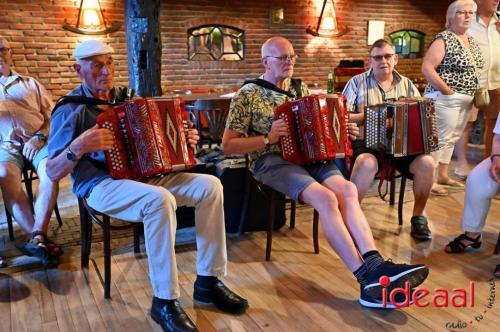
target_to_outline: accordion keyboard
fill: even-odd
[[[116,141],[112,148],[108,151],[111,159],[111,165],[113,169],[114,170],[118,171],[122,170],[124,166],[119,156],[118,147]],[[102,124],[102,128],[105,128],[112,131],[114,130],[113,125],[111,122],[107,121]]]
[[[287,155],[292,155],[295,153],[293,144],[291,136],[285,136],[281,138],[283,142],[282,148],[283,150],[283,154],[289,156]],[[280,114],[279,118],[284,120],[284,121],[288,123],[288,118],[287,114],[281,113],[283,114]]]

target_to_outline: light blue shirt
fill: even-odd
[[[48,145],[49,153],[49,160],[54,158],[62,153],[66,153],[65,149],[69,146],[71,142],[79,136],[86,130],[92,127],[96,124],[96,117],[101,112],[96,105],[88,107],[82,104],[69,103],[60,107],[52,114],[51,121],[51,128]],[[71,174],[73,186],[73,192],[79,197],[88,197],[94,186],[103,180],[110,177],[105,161],[105,156],[103,151],[85,154],[78,162]],[[84,84],[69,92],[68,96],[81,96],[92,97],[91,93]]]

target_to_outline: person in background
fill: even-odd
[[[12,69],[13,64],[12,57],[13,50],[8,40],[0,35],[0,185],[5,203],[12,216],[28,235],[23,243],[16,245],[25,255],[37,257],[44,266],[57,265],[58,258],[62,253],[62,249],[47,237],[48,226],[56,201],[58,193],[58,182],[50,179],[46,173],[46,167],[48,152],[46,143],[50,124],[50,116],[53,105],[50,95],[38,81],[31,77],[19,74]],[[30,163],[37,171],[39,182],[37,197],[34,203],[34,214],[29,200],[22,187],[21,178],[21,173],[26,163]],[[0,256],[0,266],[5,266],[4,258]]]
[[[479,72],[484,66],[484,60],[478,45],[474,39],[466,34],[474,19],[477,6],[472,0],[456,0],[448,6],[446,17],[446,30],[437,34],[431,44],[423,60],[422,71],[428,82],[424,95],[435,100],[436,118],[437,118],[439,143],[442,147],[437,151],[431,153],[438,165],[431,193],[435,195],[448,195],[448,190],[442,186],[458,188],[463,188],[463,184],[450,178],[448,172],[449,165],[455,144],[462,134],[469,117],[471,111],[473,96],[479,85]]]
[[[78,197],[85,198],[90,207],[111,217],[130,222],[142,222],[144,226],[145,245],[148,257],[149,273],[153,294],[151,313],[153,320],[160,324],[164,331],[197,331],[196,326],[186,314],[179,301],[180,293],[175,253],[176,213],[177,206],[194,206],[197,249],[197,275],[193,295],[195,302],[214,305],[222,311],[237,314],[243,313],[249,306],[247,301],[230,290],[219,278],[226,274],[227,264],[222,185],[215,176],[182,172],[169,174],[162,177],[153,177],[144,182],[122,179],[112,179],[106,166],[104,151],[112,148],[114,144],[112,131],[96,126],[96,116],[102,111],[96,106],[88,106],[84,104],[70,103],[57,108],[53,113],[47,170],[48,175],[56,181],[70,173],[73,181],[73,190]],[[82,96],[109,101],[115,101],[113,48],[99,41],[88,40],[78,45],[74,51],[75,63],[74,68],[83,83],[70,92],[68,96]],[[200,137],[195,129],[189,129],[186,136],[190,145],[196,145]]]
[[[493,129],[500,110],[500,25],[499,16],[497,10],[500,0],[475,0],[477,7],[477,11],[472,21],[471,27],[468,29],[467,34],[473,37],[478,44],[485,62],[480,77],[480,86],[489,90],[490,104],[482,110],[484,117],[484,133],[483,138],[485,147],[483,157],[484,159],[491,154],[491,149],[493,137]],[[455,150],[457,157],[457,163],[454,172],[458,178],[463,179],[467,177],[469,170],[467,159],[467,149],[473,122],[477,120],[478,109],[473,107],[472,113],[465,128],[462,136],[456,145]]]
[[[461,226],[463,233],[447,244],[444,250],[448,253],[460,253],[465,251],[469,247],[477,249],[481,246],[482,240],[481,236],[490,207],[491,203],[491,199],[500,193],[500,118],[498,118],[494,130],[494,135],[492,147],[492,154],[481,162],[472,170],[467,178],[464,202],[464,208],[462,216]],[[494,272],[496,276],[500,277],[499,265]]]
[[[370,227],[360,207],[355,186],[350,182],[344,179],[333,161],[321,162],[304,166],[297,165],[282,159],[279,143],[280,137],[289,135],[288,127],[284,119],[274,120],[274,111],[276,107],[292,99],[301,91],[303,96],[308,93],[305,85],[294,87],[291,81],[297,56],[291,43],[283,37],[276,36],[267,40],[261,47],[261,62],[265,69],[259,84],[254,81],[241,87],[232,99],[229,113],[222,141],[222,147],[225,154],[249,154],[250,162],[250,169],[257,180],[295,200],[312,205],[319,214],[321,224],[328,242],[359,282],[361,291],[359,301],[361,305],[368,307],[381,308],[383,304],[380,277],[384,275],[391,277],[391,286],[404,285],[405,281],[409,282],[411,287],[416,287],[426,279],[429,270],[423,265],[413,265],[397,264],[383,258],[376,248]],[[351,124],[351,132],[357,127]]]
[[[389,100],[396,100],[407,97],[420,97],[420,93],[413,83],[394,69],[398,60],[393,44],[383,39],[374,42],[370,50],[369,64],[370,68],[367,72],[354,76],[347,84],[343,92],[347,99],[348,110],[350,115],[349,120],[362,126],[364,122],[364,108],[372,105],[381,104]],[[431,190],[434,165],[434,159],[429,155],[423,154],[394,158],[395,167],[400,173],[413,180],[413,190],[415,199],[411,221],[411,236],[417,240],[430,240],[432,236],[424,210]],[[387,170],[381,168],[388,163],[384,156],[381,152],[365,147],[365,140],[361,133],[352,143],[354,153],[352,159],[353,166],[350,179],[357,187],[360,203],[368,191],[376,175]]]

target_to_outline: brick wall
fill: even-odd
[[[299,57],[296,66],[296,75],[309,83],[317,82],[324,85],[328,70],[336,66],[341,59],[367,59],[368,48],[366,44],[368,20],[374,19],[386,21],[385,34],[404,28],[412,28],[426,33],[426,47],[434,34],[443,29],[445,10],[450,1],[422,0],[335,0],[338,22],[350,28],[348,33],[336,39],[316,38],[305,33],[305,27],[316,24],[322,1],[318,0],[250,0],[244,1],[214,0],[163,0],[161,6],[161,29],[163,49],[162,64],[162,86],[167,90],[191,88],[222,88],[239,86],[245,78],[261,75],[262,69],[260,63],[260,46],[270,35],[283,35],[291,40]],[[65,19],[73,23],[79,1],[55,0],[3,0],[0,4],[0,33],[10,39],[15,54],[14,59],[15,69],[22,73],[34,76],[57,98],[78,84],[79,80],[71,68],[71,52],[75,45],[87,37],[69,32],[61,28]],[[206,23],[226,24],[245,30],[245,59],[241,61],[187,61],[187,29]],[[118,32],[100,38],[112,45],[117,52],[116,73],[118,84],[127,85],[126,40],[123,28]],[[123,0],[117,1],[100,0],[108,21],[124,22]],[[411,77],[420,77],[421,59],[406,59],[399,62],[398,69],[404,74]],[[271,7],[284,7],[285,23],[280,26],[272,26],[269,21]]]

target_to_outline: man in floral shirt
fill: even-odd
[[[263,44],[261,51],[262,62],[265,71],[261,78],[243,86],[233,98],[222,142],[222,148],[226,154],[241,153],[248,153],[251,160],[251,170],[256,179],[296,200],[312,205],[319,214],[325,235],[329,243],[356,277],[361,287],[360,304],[369,307],[382,307],[382,287],[378,279],[384,275],[391,277],[391,287],[401,285],[408,281],[411,287],[415,287],[424,281],[428,273],[427,267],[423,265],[394,264],[390,261],[385,261],[376,249],[370,228],[358,202],[356,187],[350,182],[344,179],[333,161],[323,162],[302,166],[286,161],[281,157],[279,142],[280,137],[289,135],[288,128],[284,120],[274,120],[274,111],[277,106],[299,95],[307,94],[307,89],[291,80],[295,62],[297,58],[292,45],[287,39],[280,37],[272,37]]]

